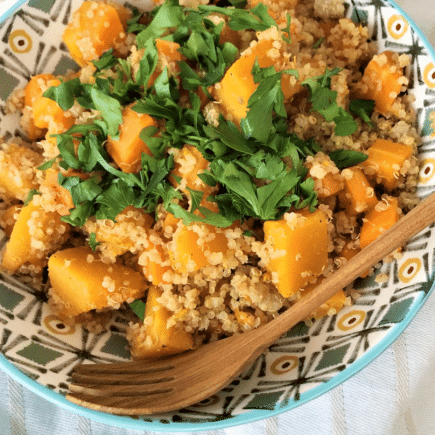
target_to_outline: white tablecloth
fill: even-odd
[[[195,433],[203,435],[382,435],[435,435],[435,347],[434,343],[435,327],[435,294],[431,295],[425,305],[399,339],[379,357],[355,376],[324,395],[291,411],[267,420],[226,429]],[[146,432],[119,429],[94,422],[57,407],[23,388],[0,370],[0,435],[124,435],[145,434]],[[435,46],[435,0],[396,0],[425,32],[431,43]],[[9,4],[11,0],[0,1],[0,13]]]

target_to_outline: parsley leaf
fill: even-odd
[[[69,109],[73,106],[75,99],[75,95],[80,95],[82,92],[82,86],[79,78],[77,78],[62,82],[57,86],[52,86],[47,89],[42,95],[53,100],[65,111]]]
[[[368,154],[361,152],[353,150],[348,150],[342,149],[340,150],[336,150],[329,153],[329,156],[339,169],[343,169],[349,167],[354,166],[365,161],[368,157]]]
[[[138,299],[131,303],[129,305],[132,310],[138,317],[141,321],[143,321],[145,316],[145,304],[142,300]]]
[[[370,126],[374,128],[374,123],[370,120],[373,113],[375,106],[375,101],[371,100],[354,99],[350,101],[349,106],[349,110],[357,115]]]
[[[96,247],[101,244],[99,243],[101,242],[97,242],[96,239],[96,234],[97,233],[93,232],[91,233],[90,233],[88,242],[89,244],[89,245],[93,251],[96,251]]]
[[[301,83],[309,89],[309,98],[312,104],[312,110],[316,111],[323,116],[326,121],[335,123],[335,134],[338,136],[345,136],[353,134],[358,129],[358,124],[348,112],[342,107],[337,104],[337,92],[333,91],[330,89],[332,77],[340,72],[340,68],[335,68],[332,70],[326,70],[325,74],[318,77],[309,78]]]
[[[113,139],[117,138],[119,133],[118,131],[119,127],[123,120],[122,116],[122,112],[121,105],[118,100],[104,93],[96,88],[92,88],[90,94],[93,102],[96,108],[101,114],[108,127],[108,133]]]

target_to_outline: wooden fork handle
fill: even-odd
[[[330,298],[388,255],[395,249],[403,245],[412,237],[435,221],[435,192],[420,203],[406,215],[400,218],[398,222],[383,233],[367,247],[329,276],[311,292],[271,322],[259,329],[265,344],[264,350],[277,339],[297,323],[307,318],[313,311],[324,303]]]

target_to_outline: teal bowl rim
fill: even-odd
[[[434,281],[428,293],[416,299],[404,319],[398,324],[391,328],[388,334],[357,360],[329,381],[302,394],[299,400],[290,402],[284,407],[273,410],[252,410],[229,419],[210,423],[185,423],[171,422],[165,423],[144,421],[88,409],[69,402],[64,396],[49,389],[28,377],[2,355],[0,353],[0,369],[34,393],[66,410],[101,423],[116,427],[133,430],[143,430],[159,432],[188,432],[219,429],[250,423],[272,417],[291,410],[312,400],[328,392],[360,371],[386,350],[403,332],[422,307],[435,288]],[[404,10],[392,0],[387,0],[410,24],[427,50],[431,58],[435,61],[435,51],[423,33]],[[0,15],[0,23],[11,16],[19,8],[28,0],[19,0],[5,12]]]

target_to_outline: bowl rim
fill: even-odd
[[[13,4],[7,5],[4,11],[1,10],[3,6],[0,1],[0,26],[6,18],[8,18],[14,13],[22,6],[25,5],[23,4],[29,1],[27,0],[16,0]]]
[[[408,312],[402,321],[391,328],[387,335],[341,372],[328,381],[303,393],[298,401],[289,401],[287,405],[274,410],[251,410],[228,419],[211,422],[172,422],[164,423],[157,421],[150,421],[133,419],[128,416],[121,416],[93,410],[77,405],[67,400],[63,395],[52,390],[32,379],[10,362],[4,355],[0,352],[0,369],[23,386],[39,396],[64,409],[86,418],[115,427],[134,430],[149,430],[157,432],[189,432],[220,429],[254,422],[269,418],[287,412],[316,398],[328,392],[359,372],[378,357],[397,340],[423,306],[432,293],[435,287],[435,274],[428,281],[433,281],[430,290],[426,293],[416,297]],[[410,16],[393,0],[385,0],[406,19],[430,56],[435,62],[435,49],[430,43],[425,35]],[[0,27],[4,20],[13,15],[27,0],[18,0],[2,13],[0,10]]]

